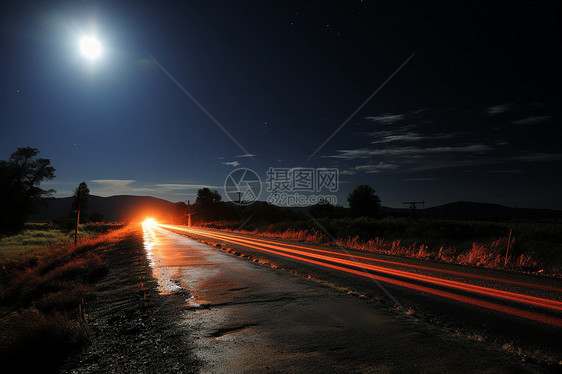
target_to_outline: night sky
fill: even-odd
[[[376,190],[384,206],[403,207],[402,201],[425,200],[427,207],[460,200],[504,204],[510,206],[562,209],[561,84],[562,50],[561,3],[528,1],[436,2],[312,1],[140,1],[98,2],[94,1],[38,2],[15,1],[1,6],[1,118],[0,159],[7,159],[18,147],[33,146],[56,167],[56,179],[41,186],[57,189],[56,197],[68,197],[81,181],[86,181],[93,195],[108,196],[120,194],[147,195],[175,201],[194,200],[197,189],[206,186],[222,191],[226,176],[236,168],[246,167],[255,170],[264,182],[268,168],[338,168],[339,174],[338,204],[347,206],[346,195],[359,184],[368,184]],[[79,43],[83,35],[95,35],[102,47],[101,57],[91,61],[80,53]]]

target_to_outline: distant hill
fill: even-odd
[[[107,197],[102,197],[90,195],[88,199],[88,213],[98,212],[102,214],[105,221],[122,221],[137,220],[147,216],[151,216],[155,218],[166,219],[168,215],[171,215],[184,204],[182,203],[172,203],[166,200],[147,196],[138,196],[122,195]],[[65,198],[55,198],[45,199],[46,208],[33,220],[39,222],[46,222],[59,217],[67,215],[71,208],[72,196]]]
[[[529,220],[533,221],[544,220],[562,220],[562,211],[558,210],[518,208],[514,208],[496,204],[465,202],[455,202],[434,207],[416,210],[416,215],[420,217],[478,220]],[[185,205],[181,203],[174,203],[154,197],[122,195],[107,197],[102,197],[90,195],[88,206],[89,213],[97,212],[102,214],[105,221],[122,221],[137,220],[149,216],[159,219],[169,219],[183,209]],[[71,208],[72,197],[58,198],[45,199],[46,207],[33,221],[40,222],[47,222],[56,218],[67,215]],[[386,215],[405,216],[411,214],[410,210],[385,207],[381,207],[382,213]],[[306,213],[310,207],[293,207],[287,208],[295,212]],[[264,204],[266,202],[256,202]]]
[[[499,220],[558,220],[562,219],[562,211],[558,210],[522,208],[514,208],[496,204],[468,202],[461,201],[423,209],[418,209],[415,214],[421,217],[443,218],[474,220],[490,220],[494,221]],[[409,209],[395,209],[394,211],[403,213],[408,213]],[[394,210],[391,208],[385,208],[389,210]]]

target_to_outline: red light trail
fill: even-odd
[[[314,248],[309,246],[303,246],[285,243],[281,243],[284,247],[288,247],[329,254],[329,255],[353,258],[392,265],[407,267],[441,273],[445,273],[459,276],[505,283],[512,285],[528,287],[542,289],[551,291],[562,292],[562,288],[560,288],[533,283],[523,282],[499,278],[490,277],[481,275],[443,269],[437,269],[432,267],[387,260],[379,259],[357,255],[348,254]],[[262,239],[252,238],[252,242],[279,245],[279,242],[266,240]],[[233,237],[240,238],[240,235],[236,233],[229,233],[224,237],[229,239]],[[173,228],[179,230],[185,231],[185,229],[178,226],[168,226],[168,228]],[[210,231],[203,231],[199,230],[199,234],[208,233]],[[197,230],[195,229],[189,229],[194,234]],[[217,235],[221,235],[215,232],[213,232]],[[167,225],[159,225],[163,227]]]
[[[508,306],[477,298],[482,296],[550,310],[556,312],[562,311],[562,302],[518,293],[511,292],[425,275],[374,265],[372,262],[403,266],[462,276],[503,282],[527,286],[532,283],[520,282],[500,279],[467,273],[440,269],[410,264],[355,255],[348,255],[332,251],[318,249],[306,246],[289,244],[266,240],[243,237],[212,231],[161,224],[158,226],[237,244],[258,250],[345,272],[442,297],[516,316],[562,327],[562,319],[557,317],[520,309],[512,306]],[[474,296],[467,296],[449,292],[454,290],[468,292]],[[561,289],[554,287],[535,285],[537,287],[557,291]],[[444,287],[450,289],[445,291],[430,286]],[[424,285],[409,282],[405,280],[422,282]],[[404,280],[395,279],[387,276],[399,277]],[[373,274],[367,271],[372,271],[380,274]],[[349,260],[340,257],[347,257],[353,260]]]

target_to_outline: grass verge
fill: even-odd
[[[31,253],[37,255],[51,251],[55,247],[66,247],[71,244],[74,244],[74,230],[64,229],[50,224],[34,223],[27,223],[22,231],[16,234],[10,235],[0,235],[0,258],[19,256]],[[80,225],[78,233],[78,237],[80,242],[86,241],[96,237],[101,234],[124,227],[121,223],[89,223]]]
[[[307,242],[314,244],[335,246],[362,251],[483,267],[549,274],[557,276],[562,276],[562,231],[558,222],[491,222],[438,219],[414,219],[389,217],[380,219],[367,218],[349,219],[320,219],[316,222],[309,221],[285,222],[264,226],[250,227],[246,230],[238,230],[239,222],[215,222],[207,226],[268,237]],[[335,241],[318,228],[317,222],[329,232]]]
[[[42,251],[40,255],[29,253],[19,256],[11,256],[0,259],[0,359],[6,367],[15,367],[26,372],[54,372],[66,358],[89,342],[88,317],[84,308],[84,303],[91,295],[91,286],[107,273],[108,266],[99,255],[100,251],[116,242],[125,228],[92,238],[85,239],[78,246],[70,245],[52,247],[47,251]]]

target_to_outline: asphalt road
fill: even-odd
[[[495,318],[522,321],[536,331],[537,326],[546,326],[560,338],[558,303],[544,295],[559,294],[558,283],[544,284],[526,295],[524,308],[511,298],[514,289],[528,289],[526,284],[500,282],[511,290],[478,296],[491,280],[450,270],[443,283],[436,282],[436,270],[416,267],[407,261],[400,265],[355,258],[365,264],[360,266],[342,262],[350,256],[318,252],[318,248],[309,248],[307,254],[288,251],[305,249],[256,238],[227,237],[216,231],[193,231],[189,233],[228,245],[234,253],[243,250],[249,261],[181,236],[157,226],[145,226],[145,247],[162,293],[171,293],[185,290],[190,294],[183,320],[191,334],[189,338],[195,354],[203,364],[203,372],[505,372],[534,372],[546,369],[528,359],[525,363],[514,351],[515,345],[499,345],[478,335],[456,334],[419,316],[411,300],[446,300],[438,307],[431,303],[429,308],[447,314],[458,305],[471,311],[484,310]],[[481,288],[459,288],[460,279],[475,279]],[[417,276],[413,277],[401,272],[392,274],[384,269],[371,268],[366,265],[379,266],[389,269],[393,266]],[[502,305],[503,310],[525,312],[523,316],[488,308],[492,304]],[[480,300],[484,306],[463,302],[462,298]],[[537,353],[543,355],[553,354],[545,348]],[[463,298],[446,297],[454,292]],[[371,302],[372,298],[387,302]],[[297,272],[303,276],[296,276],[289,271]]]

